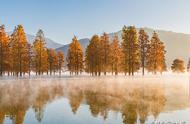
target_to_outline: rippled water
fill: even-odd
[[[185,76],[172,77],[166,76],[164,77],[145,77],[147,78],[137,77],[133,78],[127,77],[85,77],[46,79],[32,79],[28,80],[24,79],[20,80],[0,80],[0,124],[74,124],[136,124],[162,124],[170,123],[190,124],[190,93],[189,78]]]

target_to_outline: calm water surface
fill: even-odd
[[[140,77],[133,78],[125,77],[105,77],[95,78],[89,77],[81,78],[83,77],[50,79],[32,79],[28,80],[24,79],[20,80],[0,80],[0,124],[90,124],[156,124],[168,124],[173,123],[186,124],[190,124],[190,93],[189,78],[185,76],[177,77],[166,77],[148,77],[144,78]]]

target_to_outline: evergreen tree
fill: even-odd
[[[11,41],[13,60],[13,68],[14,74],[22,76],[22,74],[28,73],[29,69],[29,53],[28,44],[24,30],[22,25],[18,25],[15,29],[11,37]]]
[[[130,26],[128,27],[124,26],[122,32],[122,37],[123,41],[122,42],[122,46],[124,57],[124,68],[125,74],[126,74],[128,70],[128,74],[130,75],[134,75],[134,71],[135,72],[139,69],[140,63],[140,58],[139,51],[140,53],[139,48],[138,41],[136,28],[134,26]]]
[[[48,48],[48,54],[49,68],[50,74],[51,76],[53,71],[54,73],[54,75],[58,68],[58,58],[56,53],[54,49],[50,48],[49,50]]]
[[[42,30],[39,30],[37,33],[35,40],[33,44],[33,51],[34,55],[33,62],[33,67],[35,68],[33,68],[36,73],[36,74],[40,75],[43,74],[43,73],[48,71],[48,57],[47,48],[45,46],[45,39],[44,34]]]
[[[0,76],[3,76],[3,73],[7,72],[9,73],[11,69],[11,62],[10,58],[11,60],[10,52],[9,41],[10,43],[9,38],[10,37],[6,34],[5,29],[3,24],[1,27],[0,25]]]
[[[172,71],[174,72],[181,73],[179,72],[184,72],[185,71],[184,62],[183,60],[179,59],[175,59],[173,62],[172,66],[171,67]]]
[[[101,58],[100,53],[100,39],[98,35],[95,35],[91,38],[90,43],[87,47],[86,52],[86,56],[85,60],[86,64],[86,71],[93,75],[101,75],[101,67],[102,67],[100,62]]]
[[[59,75],[61,75],[61,71],[64,64],[64,55],[62,51],[58,51],[57,58],[58,56],[58,65]]]
[[[152,37],[151,40],[149,48],[147,52],[147,63],[146,67],[149,72],[154,72],[152,73],[156,74],[156,72],[160,72],[161,73],[166,70],[165,56],[165,52],[166,53],[164,44],[159,38],[156,32],[154,32]]]
[[[139,34],[139,39],[138,37],[139,42],[140,52],[141,63],[142,71],[142,75],[144,75],[145,65],[146,67],[147,54],[149,46],[149,39],[147,38],[149,38],[148,34],[143,30],[145,29],[140,29]]]
[[[122,57],[122,52],[121,48],[119,44],[118,36],[116,35],[115,35],[112,43],[110,44],[108,58],[109,56],[109,64],[111,69],[112,75],[114,72],[116,76],[117,75],[119,74],[117,73],[121,71]]]
[[[67,57],[67,62],[68,69],[72,75],[74,72],[76,76],[77,75],[83,71],[83,53],[82,48],[79,42],[75,36],[74,37],[72,40],[72,42],[69,46]]]
[[[103,74],[106,75],[106,73],[108,70],[107,71],[108,65],[108,58],[109,44],[109,35],[107,33],[103,33],[103,34],[100,38],[100,57],[101,57],[100,61],[102,68],[101,66],[101,71],[105,73]]]

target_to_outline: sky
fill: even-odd
[[[190,0],[0,0],[0,24],[4,24],[7,32],[11,31],[19,24],[23,25],[26,33],[35,35],[40,28],[44,31],[45,36],[61,44],[65,44],[69,43],[72,39],[75,34],[78,39],[85,38],[90,38],[92,35],[97,34],[101,35],[104,31],[109,33],[114,32],[121,30],[124,25],[133,25],[137,27],[147,27],[156,29],[160,29],[190,34]]]

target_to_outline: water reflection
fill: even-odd
[[[125,85],[123,84],[118,87],[118,85],[114,86],[106,85],[108,84],[103,85],[103,84],[99,85],[95,84],[88,84],[86,87],[82,89],[76,86],[70,88],[69,97],[71,105],[73,112],[76,112],[76,110],[84,97],[85,103],[89,106],[91,114],[95,117],[99,115],[106,119],[108,116],[109,111],[113,111],[122,113],[123,123],[126,124],[133,124],[137,122],[138,117],[139,115],[140,122],[143,124],[145,121],[148,115],[152,114],[156,118],[163,109],[165,104],[166,100],[164,93],[164,88],[162,84],[156,84],[152,85],[148,84],[136,86],[135,84],[131,86]]]
[[[62,85],[54,83],[48,85],[41,83],[35,86],[33,86],[35,85],[27,80],[24,80],[22,81],[17,82],[19,83],[15,83],[1,84],[0,89],[0,124],[3,124],[5,117],[6,116],[7,116],[11,119],[13,124],[22,124],[27,110],[31,107],[32,107],[35,113],[37,121],[41,121],[43,117],[43,110],[46,104],[47,104],[55,99],[61,97],[59,96],[63,96],[63,90]]]
[[[120,83],[116,82],[118,80],[111,80],[107,81],[101,80],[93,80],[89,81],[83,80],[79,81],[71,80],[51,80],[47,81],[39,80],[21,80],[16,82],[8,82],[0,84],[0,124],[4,124],[4,119],[7,117],[11,119],[13,124],[22,124],[28,109],[32,108],[39,123],[42,121],[44,114],[45,107],[50,103],[56,100],[64,97],[68,99],[73,114],[78,114],[77,111],[81,104],[89,105],[89,111],[93,117],[101,116],[105,121],[108,117],[110,112],[120,113],[122,117],[123,124],[134,124],[138,122],[142,124],[146,122],[148,116],[152,115],[156,119],[160,113],[166,109],[166,104],[170,98],[168,98],[166,90],[166,86],[163,82],[155,83],[148,83],[131,81],[133,83],[124,81]]]

